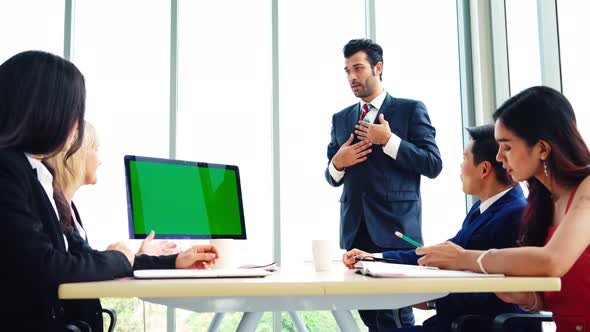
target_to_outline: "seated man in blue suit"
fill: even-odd
[[[449,240],[467,249],[484,250],[492,248],[503,248],[516,246],[520,219],[526,203],[521,187],[513,183],[510,177],[495,158],[499,147],[494,138],[494,128],[492,124],[468,129],[471,139],[464,152],[464,159],[461,165],[461,176],[464,192],[475,196],[480,199],[472,207],[467,215],[459,232]],[[450,331],[452,319],[465,314],[483,314],[492,317],[500,313],[518,311],[517,306],[502,302],[494,293],[464,294],[457,293],[434,301],[416,305],[419,309],[436,309],[437,314],[424,322],[423,326],[403,328],[394,331]],[[417,264],[418,257],[413,249],[405,251],[387,251],[382,253],[382,257],[398,260],[405,264]],[[381,257],[380,253],[371,254],[357,249],[353,249],[344,254],[343,261],[346,266],[353,268],[356,256],[370,256]],[[490,329],[489,322],[481,322],[481,326],[473,327],[474,331],[486,331]]]

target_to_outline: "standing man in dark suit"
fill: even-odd
[[[516,246],[520,222],[526,202],[521,187],[513,183],[511,178],[496,159],[498,144],[494,138],[494,125],[487,125],[468,129],[472,141],[465,147],[463,163],[461,165],[461,176],[464,192],[480,199],[474,204],[465,218],[461,229],[450,241],[467,249],[482,250],[493,248],[504,248]],[[518,312],[517,305],[504,302],[493,293],[464,294],[456,293],[437,300],[416,305],[419,309],[436,309],[437,314],[424,322],[424,326],[417,326],[400,329],[400,331],[408,331],[447,332],[451,330],[451,322],[459,316],[469,314],[482,315],[482,319],[472,321],[469,326],[463,326],[463,331],[490,331],[492,318],[501,313]],[[393,251],[371,254],[354,248],[344,255],[343,261],[350,269],[354,266],[355,256],[372,256],[389,258],[398,260],[402,263],[416,265],[420,256],[416,255],[415,250]]]
[[[418,101],[391,97],[384,89],[381,80],[383,68],[383,52],[380,46],[367,39],[352,40],[344,47],[345,69],[349,83],[354,94],[361,99],[359,103],[352,105],[337,113],[332,117],[331,141],[327,148],[328,164],[325,175],[329,184],[336,187],[345,184],[341,198],[340,247],[347,250],[358,248],[372,253],[410,248],[408,244],[394,235],[396,230],[422,242],[421,221],[420,175],[435,178],[442,170],[442,161],[435,140],[435,129],[431,124],[425,105]],[[360,311],[361,318],[371,331],[378,331],[382,329],[412,325],[414,321],[411,307],[398,310]]]

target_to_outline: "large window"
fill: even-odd
[[[586,16],[590,11],[590,2],[586,1],[564,1],[560,0],[558,3],[559,40],[561,61],[563,92],[570,101],[575,111],[580,131],[586,142],[590,145],[590,98],[588,82],[590,75],[590,66],[588,62],[590,58],[590,50],[586,45],[587,32],[590,31],[590,22]]]
[[[101,2],[76,1],[73,60],[85,76],[87,92],[87,120],[94,124],[100,137],[99,151],[102,162],[98,175],[98,185],[91,187],[82,187],[74,199],[79,207],[91,244],[97,248],[102,248],[115,241],[128,238],[127,209],[124,178],[123,155],[128,154],[162,157],[168,157],[169,81],[169,43],[170,19],[168,2],[156,0],[137,0],[123,1],[110,0]]]
[[[460,91],[457,34],[457,18],[455,1],[400,1],[378,0],[376,4],[376,30],[377,41],[384,49],[384,64],[383,81],[386,89],[392,96],[419,100],[425,103],[432,123],[436,130],[436,140],[442,156],[443,166],[441,174],[434,180],[422,177],[421,189],[422,201],[422,231],[425,243],[432,244],[444,241],[455,235],[460,228],[465,215],[465,200],[459,175],[463,149],[461,117]]]
[[[272,243],[273,235],[272,208],[271,103],[272,99],[271,80],[271,31],[270,2],[265,0],[245,1],[236,0],[216,2],[185,1],[179,1],[179,75],[177,158],[207,162],[237,165],[240,171],[247,236],[249,240],[237,242],[241,254],[240,261],[247,263],[269,263],[272,259]]]
[[[541,85],[541,78],[540,55],[537,10],[537,0],[505,0],[506,10],[507,40],[508,44],[509,67],[510,79],[510,94],[514,95],[527,88],[532,86]]]
[[[12,56],[23,51],[30,50],[41,50],[53,53],[58,55],[62,55],[64,42],[64,0],[20,0],[18,1],[4,1],[0,2],[0,45],[0,64]]]
[[[273,253],[273,124],[272,21],[271,0],[190,1],[178,0],[178,95],[176,133],[176,159],[239,165],[248,240],[238,242],[238,261],[255,264],[271,262]],[[105,0],[100,2],[74,1],[72,59],[85,76],[87,89],[87,119],[97,127],[101,142],[98,186],[81,188],[74,199],[79,208],[92,246],[102,250],[110,243],[127,238],[127,210],[124,179],[123,155],[129,154],[167,158],[170,152],[170,82],[171,0]],[[283,265],[311,260],[311,239],[329,239],[334,241],[334,259],[338,259],[340,197],[342,188],[332,188],[324,178],[332,114],[358,101],[347,84],[342,47],[351,39],[365,37],[365,1],[360,0],[278,1],[279,92],[279,115],[281,240]],[[422,228],[426,245],[443,241],[456,234],[465,215],[465,201],[459,176],[463,150],[457,34],[457,0],[375,0],[376,41],[384,47],[384,86],[392,96],[420,100],[427,106],[443,161],[443,172],[434,180],[422,178]],[[37,49],[62,55],[64,47],[65,0],[20,0],[0,2],[0,63],[22,50]],[[586,83],[590,73],[590,51],[582,47],[590,24],[584,15],[590,11],[589,2],[558,0],[559,32],[564,94],[572,101],[582,134],[590,141],[590,100]],[[541,84],[537,0],[505,0],[511,95],[533,85]],[[140,318],[125,300],[118,309],[122,317],[136,316],[133,329],[138,329]],[[190,314],[179,313],[180,321]]]
[[[324,172],[328,162],[326,152],[329,141],[332,114],[358,101],[348,87],[344,69],[343,46],[351,39],[364,37],[364,2],[356,0],[336,0],[324,1],[304,0],[300,1],[284,1],[279,4],[280,105],[281,201],[281,241],[285,264],[311,259],[311,239],[330,239],[334,241],[335,259],[337,250],[341,188],[333,188],[325,181]]]

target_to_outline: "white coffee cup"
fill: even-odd
[[[316,271],[330,271],[332,263],[331,259],[331,255],[333,248],[333,241],[329,240],[312,240],[312,245],[313,263]]]
[[[209,243],[216,247],[219,257],[216,262],[211,268],[216,269],[230,269],[238,267],[237,248],[236,240],[230,239],[211,239]]]

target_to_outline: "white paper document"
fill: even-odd
[[[458,278],[481,277],[504,277],[504,274],[488,274],[476,273],[468,271],[444,270],[433,267],[389,263],[377,262],[362,261],[355,264],[355,267],[359,273],[373,277],[388,278]]]
[[[272,273],[263,269],[251,269],[201,269],[203,270],[195,269],[172,269],[150,270],[134,270],[134,277],[140,279],[156,279],[179,278],[241,278],[264,277],[271,275]]]

